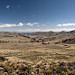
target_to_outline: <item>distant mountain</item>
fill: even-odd
[[[36,32],[32,33],[32,35],[43,36],[52,36],[56,34],[56,32],[49,31],[51,32]]]
[[[75,29],[74,31],[70,31],[68,32],[64,31],[58,32],[51,32],[53,31],[47,32],[36,32],[32,33],[32,35],[43,36],[53,36],[60,35],[64,35],[75,34]]]
[[[0,37],[16,37],[21,36],[20,33],[12,32],[0,32]]]

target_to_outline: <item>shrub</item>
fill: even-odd
[[[5,58],[4,57],[0,57],[1,62],[2,61],[5,61]]]

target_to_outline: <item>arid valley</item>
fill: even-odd
[[[1,60],[0,65],[0,75],[68,75],[66,74],[70,75],[74,75],[75,73],[75,31],[65,32],[61,31],[63,32],[37,32],[29,34],[23,33],[6,32],[0,32],[0,62]]]

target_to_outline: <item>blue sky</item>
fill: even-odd
[[[74,30],[75,28],[75,0],[0,0],[0,31],[6,31],[21,32],[30,32],[45,31],[67,31]]]

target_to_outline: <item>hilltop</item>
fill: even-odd
[[[12,32],[0,32],[0,40],[4,39],[2,40],[6,41],[5,40],[9,40],[10,38],[10,42],[13,38],[14,39],[13,42],[16,38],[17,40],[15,42],[18,40],[18,42],[22,41],[18,38],[22,38],[23,40],[27,40],[28,43],[29,41],[32,42],[30,41],[37,42],[43,42],[50,41],[48,42],[53,41],[57,41],[58,39],[58,42],[65,43],[71,44],[69,43],[74,44],[75,38],[74,39],[75,35],[75,29],[74,31],[64,32],[66,31],[58,32],[51,32],[53,31],[47,32],[40,32],[28,33],[30,34],[26,33],[22,33]],[[7,38],[8,39],[6,39],[6,38]]]

